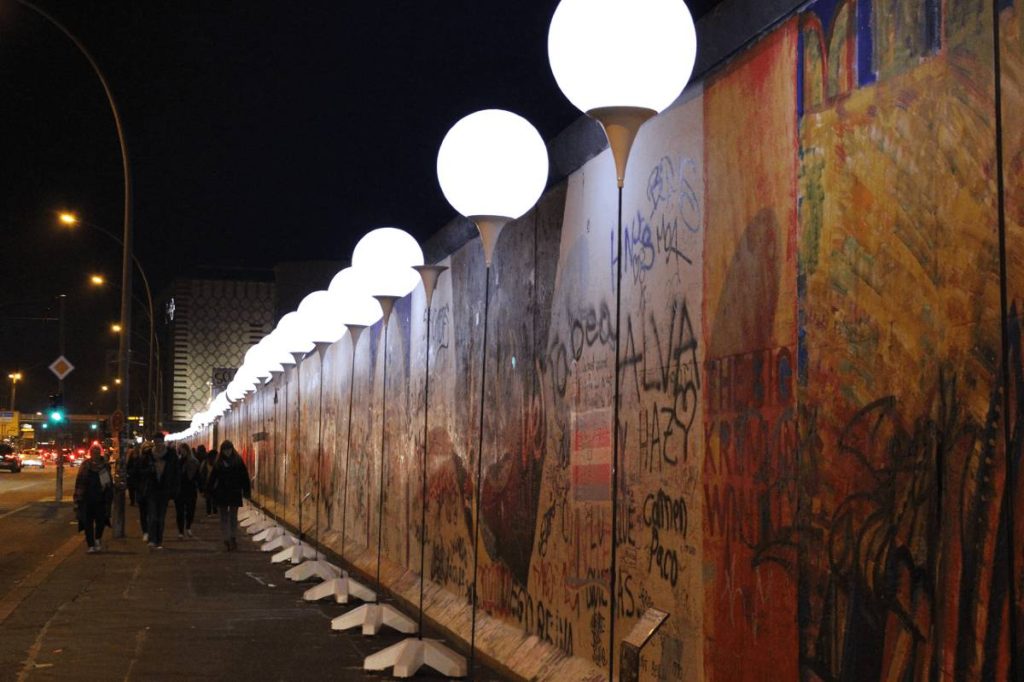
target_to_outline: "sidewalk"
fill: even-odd
[[[351,608],[329,602],[308,605],[301,597],[308,584],[295,584],[283,577],[288,565],[273,565],[240,528],[238,552],[224,552],[216,517],[204,518],[193,528],[195,539],[178,540],[171,505],[164,550],[151,550],[141,541],[135,508],[129,507],[129,538],[104,541],[104,552],[87,555],[82,534],[63,542],[40,572],[37,582],[2,623],[0,638],[0,680],[155,680],[192,679],[237,680],[381,680],[391,676],[362,672],[363,658],[403,638],[393,631],[365,638],[356,630],[349,633],[331,632],[329,620]],[[477,680],[498,679],[495,675],[478,671]]]

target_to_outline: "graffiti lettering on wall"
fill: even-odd
[[[467,569],[469,556],[465,541],[461,536],[451,542],[440,540],[431,543],[430,566],[430,580],[443,585],[456,587],[460,593],[467,588]]]
[[[675,587],[678,581],[680,563],[677,549],[672,545],[662,542],[662,534],[666,533],[670,537],[677,534],[682,541],[686,540],[688,520],[687,506],[684,497],[673,497],[660,488],[656,493],[648,494],[644,501],[642,511],[644,524],[651,530],[651,541],[648,554],[648,572],[657,575]]]
[[[623,238],[624,260],[623,273],[632,276],[632,284],[644,285],[648,274],[659,262],[668,265],[677,262],[692,265],[693,259],[682,250],[686,233],[696,233],[702,225],[700,198],[696,188],[702,188],[697,164],[693,160],[684,158],[675,161],[664,156],[649,174],[647,193],[650,209],[646,216],[638,210],[629,225],[624,226]],[[612,234],[612,254],[614,263],[615,238]]]
[[[669,448],[676,433],[681,436],[681,455],[684,462],[688,459],[691,432],[698,408],[701,382],[697,352],[698,344],[686,301],[671,303],[668,314],[668,329],[660,328],[655,314],[650,311],[645,324],[634,320],[632,315],[627,316],[625,345],[621,371],[630,373],[637,401],[643,396],[649,396],[650,408],[644,402],[637,421],[637,444],[644,470],[650,472],[678,464],[677,448]]]

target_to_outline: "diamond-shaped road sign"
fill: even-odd
[[[62,355],[55,360],[49,367],[50,371],[57,376],[58,380],[62,380],[72,372],[75,368],[67,359],[67,358]]]

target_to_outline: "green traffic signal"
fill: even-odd
[[[51,411],[49,416],[51,421],[57,423],[64,421],[64,415],[61,411],[57,410]]]

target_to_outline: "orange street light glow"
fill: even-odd
[[[101,388],[101,391],[105,392],[109,391],[109,386],[105,385],[103,385],[99,388]]]
[[[104,284],[107,282],[103,276],[96,274],[90,276],[90,282],[94,285],[99,286]]]
[[[115,384],[119,385],[122,383],[120,378],[116,378],[114,381]]]
[[[121,325],[117,323],[113,323],[111,326],[111,331],[115,333],[119,333],[123,330],[122,329]]]
[[[79,221],[77,217],[74,213],[68,212],[60,212],[58,217],[60,222],[65,225],[70,226],[76,225]]]

